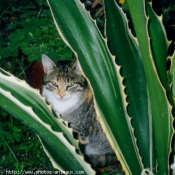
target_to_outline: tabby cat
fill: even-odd
[[[94,107],[93,98],[93,94],[84,76],[82,75],[77,62],[64,62],[58,63],[58,67],[50,58],[43,54],[42,57],[42,62],[44,70],[44,81],[42,93],[46,98],[46,101],[51,104],[54,111],[59,113],[62,118],[69,123],[70,127],[74,129],[73,130],[78,136],[79,142],[85,156],[86,161],[90,163],[93,168],[98,167],[103,167],[108,165],[115,164],[117,160],[116,156],[110,145],[110,144],[102,130],[102,128],[98,120],[96,120],[96,113]]]

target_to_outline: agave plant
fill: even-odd
[[[174,82],[175,54],[168,56],[167,53],[170,43],[167,39],[165,30],[162,21],[162,17],[157,16],[154,12],[150,3],[143,0],[127,0],[127,4],[134,28],[135,37],[128,26],[128,19],[120,6],[113,0],[103,0],[105,15],[105,39],[101,34],[96,24],[79,0],[47,0],[51,10],[53,18],[59,33],[65,42],[73,51],[76,55],[83,71],[89,82],[93,90],[95,99],[95,106],[98,118],[115,152],[125,174],[131,174],[135,175],[148,173],[153,174],[166,175],[170,174],[170,166],[174,161],[174,144],[172,140],[174,134],[172,109],[174,108],[174,103],[175,89]],[[38,135],[42,142],[46,152],[49,156],[55,168],[66,171],[83,171],[87,174],[95,174],[90,165],[83,161],[83,156],[79,151],[77,141],[73,139],[71,131],[57,114],[53,114],[50,107],[45,102],[44,98],[35,90],[30,87],[24,82],[19,80],[1,69],[0,78],[0,106],[16,117],[22,120]],[[168,57],[171,62],[170,70],[167,71],[167,63]]]

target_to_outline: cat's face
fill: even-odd
[[[86,86],[86,82],[85,78],[81,75],[78,66],[77,68],[77,63],[68,62],[67,64],[61,64],[56,67],[55,63],[49,58],[45,55],[43,55],[42,58],[42,62],[45,74],[44,78],[44,82],[43,89],[46,91],[48,91],[54,95],[57,99],[62,100],[67,100],[78,95],[83,91],[85,86]]]

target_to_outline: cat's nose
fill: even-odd
[[[63,89],[58,89],[58,94],[62,100],[63,98],[66,94],[65,95],[65,90]]]
[[[65,95],[66,94],[60,94],[59,95],[61,98],[62,100]]]

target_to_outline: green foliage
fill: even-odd
[[[25,0],[19,1],[9,1],[8,4],[2,4],[1,17],[0,26],[1,24],[0,34],[1,32],[0,39],[0,55],[1,63],[0,65],[4,67],[6,61],[10,59],[12,63],[14,59],[21,59],[27,60],[30,62],[40,60],[43,53],[47,54],[55,60],[62,60],[71,59],[72,53],[68,47],[63,43],[61,39],[58,35],[52,20],[50,12],[46,2],[44,0],[36,1],[30,1],[27,5]]]
[[[167,52],[169,45],[164,28],[162,23],[162,19],[155,14],[151,5],[147,1],[127,0],[128,10],[131,16],[132,21],[136,38],[132,34],[128,26],[128,22],[126,16],[120,7],[116,4],[114,0],[109,1],[105,0],[103,1],[105,9],[106,21],[105,32],[109,48],[107,46],[105,41],[101,36],[97,27],[85,11],[83,7],[76,1],[66,2],[60,1],[48,0],[59,33],[63,36],[66,43],[76,52],[81,65],[86,76],[89,80],[94,91],[98,108],[101,113],[101,118],[99,118],[110,141],[126,174],[138,174],[143,173],[148,170],[155,174],[169,174],[169,167],[168,165],[171,152],[172,137],[174,133],[173,124],[172,109],[174,102],[169,85],[166,68]],[[117,65],[113,56],[110,54],[109,49],[116,58]],[[62,6],[63,11],[58,11],[59,6]],[[64,21],[65,16],[70,20]],[[69,27],[73,23],[71,31]]]

